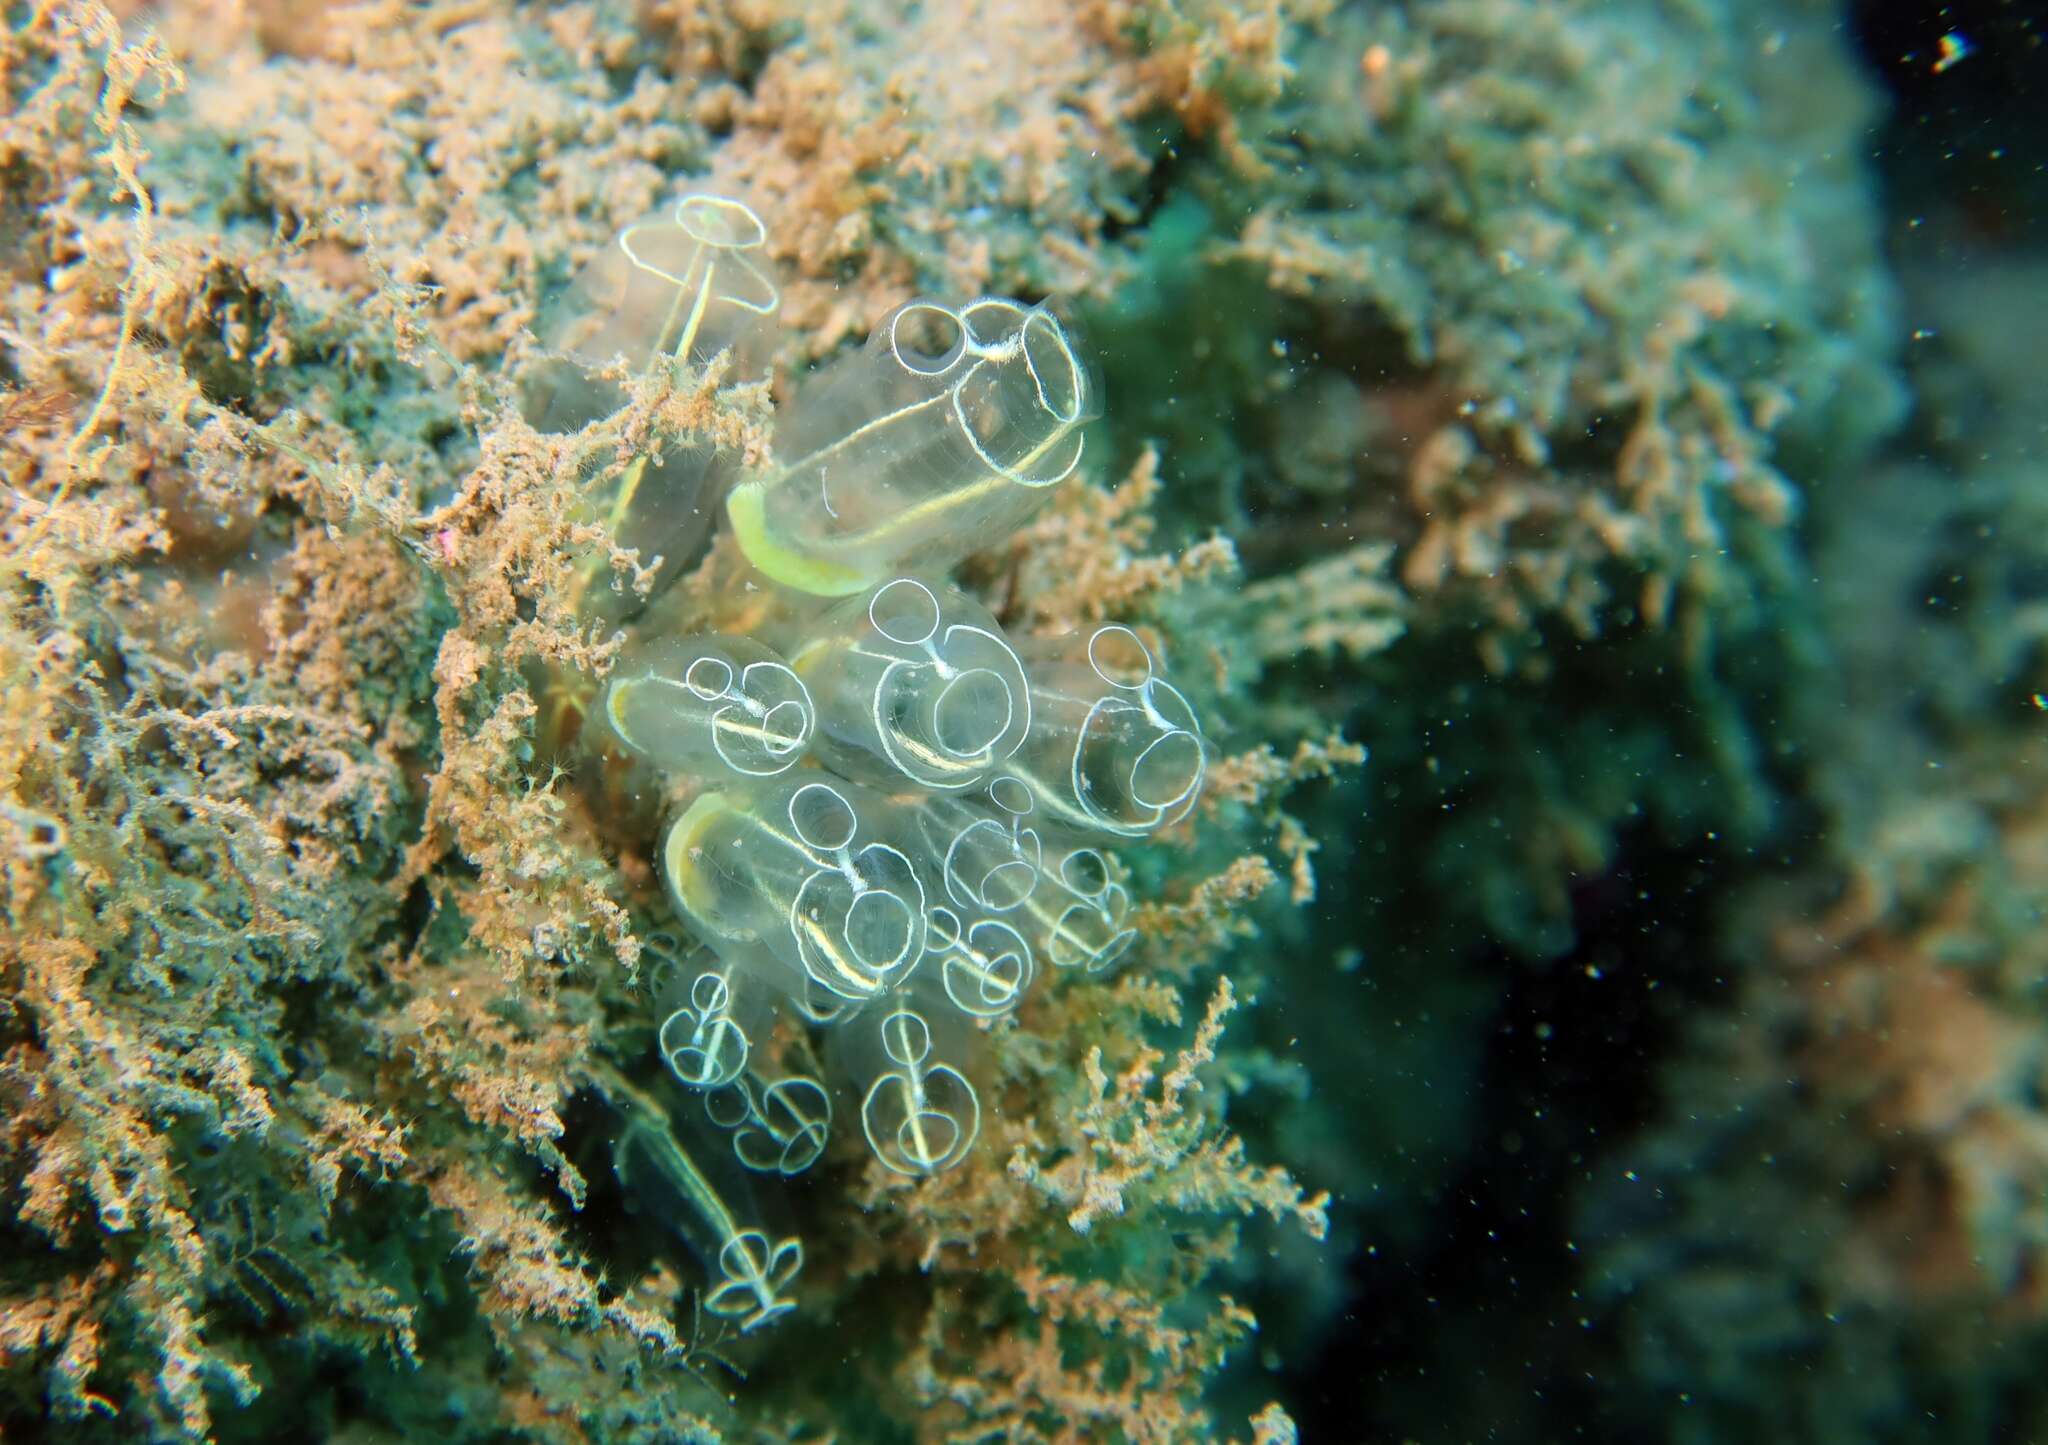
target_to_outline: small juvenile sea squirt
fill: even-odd
[[[806,687],[788,665],[762,645],[747,637],[703,637],[661,641],[631,653],[615,669],[605,688],[603,721],[624,746],[665,771],[708,777],[770,777],[786,771],[804,756],[813,736],[817,715]]]

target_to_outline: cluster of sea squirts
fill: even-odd
[[[945,569],[1012,532],[1080,465],[1100,388],[1071,328],[1044,307],[988,297],[957,306],[918,299],[894,311],[862,350],[812,375],[776,417],[772,463],[749,474],[703,451],[650,456],[611,476],[597,504],[626,524],[659,484],[718,496],[741,552],[790,602],[766,636],[637,636],[593,709],[597,736],[696,789],[660,842],[659,871],[681,924],[703,948],[661,975],[657,1048],[674,1079],[697,1094],[738,1164],[760,1176],[794,1176],[811,1167],[843,1119],[889,1171],[922,1177],[953,1168],[975,1145],[983,1112],[969,1065],[979,1032],[1013,1010],[1043,970],[1107,970],[1134,942],[1126,873],[1106,845],[1143,837],[1186,816],[1200,794],[1207,752],[1196,715],[1135,631],[1116,624],[1056,640],[1010,638],[984,606],[947,583]],[[758,215],[733,199],[699,193],[624,233],[594,273],[608,289],[564,351],[588,367],[760,364],[779,301]],[[750,1329],[783,1312],[801,1246],[740,1223],[696,1168],[676,1159],[665,1170],[709,1229],[705,1252],[721,1276],[706,1306]],[[779,1013],[816,1032],[823,1075],[766,1076],[765,1040]]]

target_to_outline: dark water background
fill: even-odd
[[[1646,827],[1626,836],[1617,867],[1572,895],[1573,951],[1538,970],[1493,960],[1513,982],[1486,1022],[1487,1044],[1462,1104],[1476,1112],[1478,1146],[1429,1202],[1425,1239],[1357,1253],[1342,1282],[1351,1299],[1343,1327],[1313,1359],[1288,1370],[1305,1439],[1719,1439],[1739,1415],[1702,1409],[1714,1389],[1746,1397],[1756,1438],[2041,1439],[2048,1371],[2042,1328],[1978,1311],[1972,1324],[1997,1343],[1979,1358],[1956,1363],[1901,1313],[1895,1333],[1849,1368],[1798,1335],[1763,1347],[1754,1375],[1684,1386],[1705,1352],[1674,1351],[1673,1379],[1646,1379],[1625,1318],[1593,1298],[1592,1239],[1629,1221],[1614,1199],[1653,1128],[1685,1138],[1683,1075],[1672,1072],[1692,1025],[1720,1013],[1736,1031],[1750,1021],[1726,942],[1728,901],[1806,870],[1825,844],[1823,811],[1793,805],[1763,849],[1669,848]],[[2048,247],[2048,27],[2039,8],[1990,0],[1943,6],[1860,0],[1849,16],[1855,50],[1886,102],[1865,143],[1881,200],[1885,252],[1904,290],[1906,323],[1938,354],[1942,340],[1930,321],[1944,288],[1988,276],[2014,276],[2005,302],[2048,338],[2048,294],[2039,289]],[[1915,407],[1887,462],[1923,468],[1928,482],[1964,483],[1951,441],[1974,419],[1929,379],[1942,364],[1907,351]],[[1988,567],[2006,539],[1986,528],[1945,583],[1968,585],[1974,564]],[[2027,468],[2037,495],[2048,494],[2048,418],[2040,418]],[[1784,1283],[1822,1332],[1842,1324],[1789,1277]],[[1693,1170],[1713,1170],[1723,1161],[1702,1123]],[[1952,66],[1936,69],[1942,35],[1963,36],[1966,49]],[[1621,968],[1656,979],[1654,993],[1611,986]],[[1726,1248],[1740,1254],[1757,1220],[1730,1221]],[[1865,1397],[1833,1412],[1815,1392]],[[1795,1254],[1800,1224],[1787,1216],[1782,1227]],[[1930,594],[1921,605],[1938,615],[1945,600]]]

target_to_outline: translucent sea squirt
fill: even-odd
[[[567,434],[626,405],[635,379],[658,375],[663,368],[703,367],[724,356],[728,382],[763,377],[776,336],[780,293],[765,256],[767,233],[757,213],[738,199],[690,191],[665,211],[630,225],[579,275],[543,330],[553,354],[529,382],[526,410],[539,431]],[[660,437],[657,448],[590,479],[592,515],[602,519],[611,537],[676,564],[695,554],[712,524],[719,497],[738,459],[684,438]],[[596,613],[618,622],[632,607],[604,597],[592,585],[606,570],[601,560],[585,561],[577,591]]]
[[[1070,328],[1044,307],[987,297],[959,308],[915,300],[894,312],[861,352],[827,368],[801,390],[777,426],[774,470],[734,487],[726,503],[741,548],[760,572],[785,585],[815,595],[848,596],[902,571],[933,573],[1007,534],[1039,508],[1081,461],[1084,424],[1099,412],[1099,389]]]

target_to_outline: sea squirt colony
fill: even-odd
[[[748,476],[720,454],[686,450],[627,466],[600,496],[615,530],[646,514],[671,519],[665,540],[682,551],[702,539],[674,526],[676,493],[723,498],[735,539],[752,566],[795,598],[766,636],[640,637],[611,674],[595,712],[596,734],[662,772],[703,785],[662,839],[659,870],[678,916],[703,949],[669,967],[658,982],[659,1051],[674,1079],[695,1092],[746,1171],[792,1177],[819,1159],[834,1121],[833,1089],[806,1075],[764,1076],[762,1044],[781,1010],[822,1031],[826,1071],[876,1159],[892,1172],[923,1177],[956,1166],[976,1142],[983,1108],[969,1069],[978,1031],[1013,1011],[1042,969],[1107,970],[1134,942],[1125,872],[1105,845],[1145,837],[1187,815],[1202,788],[1207,751],[1195,713],[1135,631],[1114,623],[1063,639],[1012,639],[982,604],[948,584],[943,569],[1010,534],[1079,466],[1099,390],[1069,328],[1044,307],[985,297],[957,307],[915,300],[893,312],[864,349],[808,379],[777,417],[773,463]],[[590,369],[644,346],[648,367],[725,359],[741,373],[761,365],[778,302],[759,217],[737,200],[688,194],[665,219],[628,228],[597,272],[614,290],[565,350]],[[706,1307],[751,1329],[789,1308],[781,1293],[802,1263],[799,1244],[742,1226],[681,1152],[663,1149],[660,1172],[710,1228],[704,1251],[723,1277]]]

